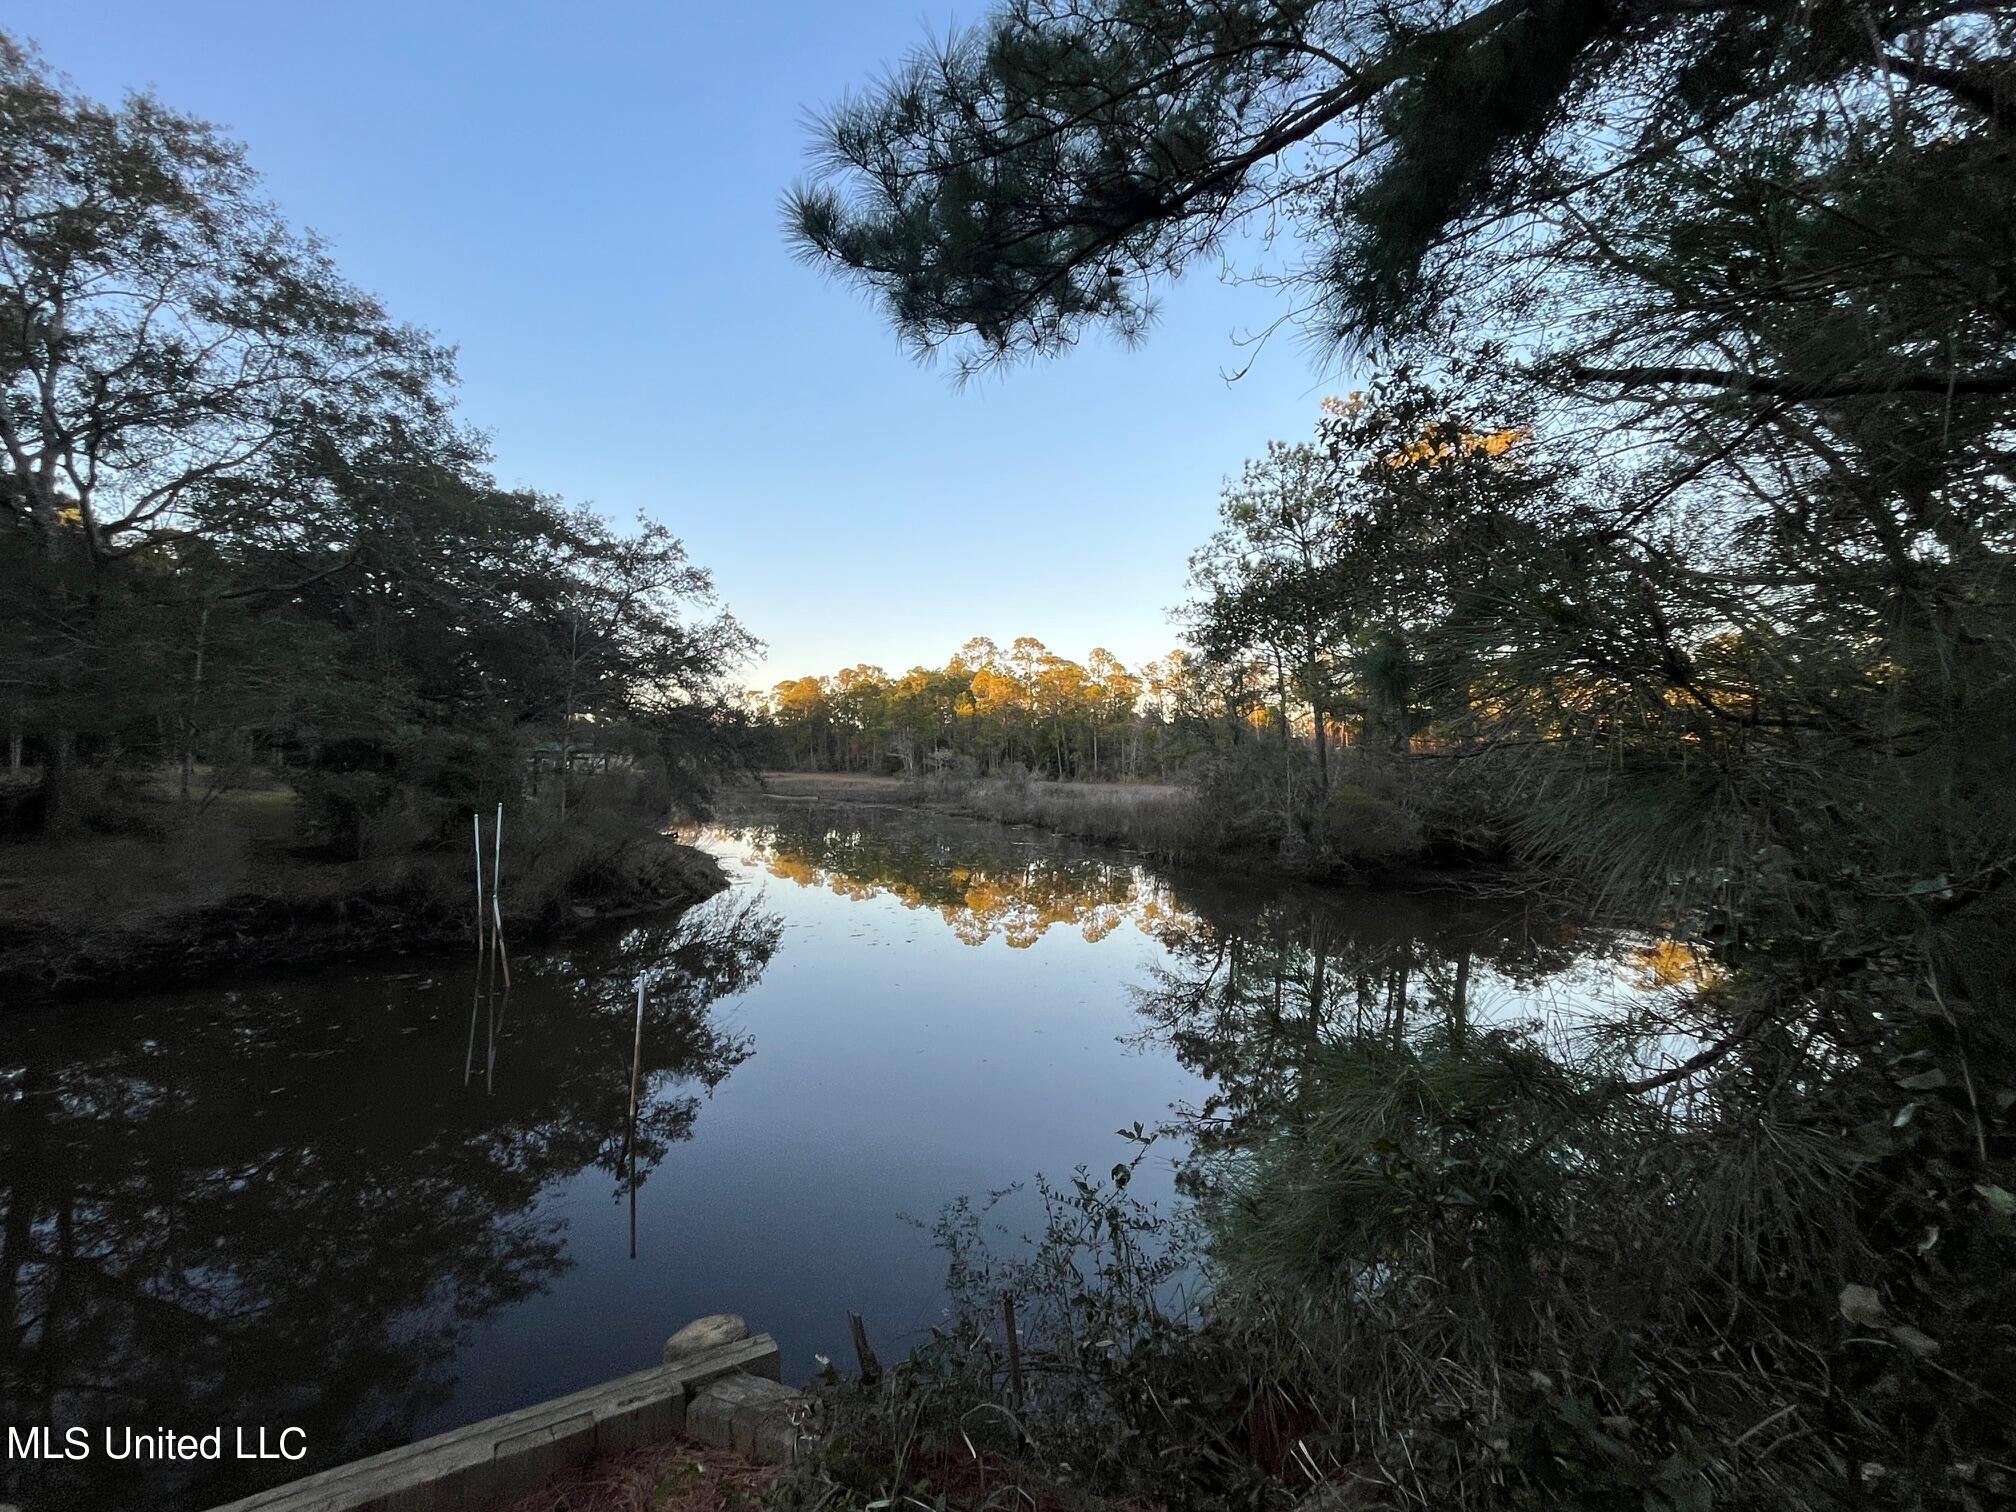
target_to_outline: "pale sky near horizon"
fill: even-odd
[[[1234,342],[1282,312],[1275,296],[1199,268],[1166,295],[1162,323],[1133,351],[1100,336],[1061,358],[955,388],[945,369],[916,364],[865,298],[796,262],[782,235],[780,195],[805,172],[809,113],[875,78],[927,35],[982,14],[979,0],[927,17],[907,1],[571,4],[492,0],[359,0],[338,4],[17,0],[0,26],[40,46],[50,66],[101,99],[142,87],[240,138],[287,219],[324,235],[341,270],[405,319],[458,346],[463,416],[490,436],[501,481],[554,491],[624,521],[642,512],[675,528],[740,620],[770,647],[748,684],[869,661],[893,671],[943,660],[971,635],[1033,635],[1074,658],[1101,644],[1132,665],[1175,644],[1165,612],[1182,598],[1188,553],[1212,531],[1219,484],[1270,439],[1307,436],[1328,382],[1294,340],[1278,337],[1239,383],[1224,381],[1249,355]]]

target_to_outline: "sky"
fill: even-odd
[[[1166,294],[1161,324],[1133,350],[1099,335],[1062,357],[956,387],[948,370],[914,361],[865,296],[798,263],[782,234],[781,195],[805,175],[812,114],[879,76],[930,35],[983,14],[978,0],[927,16],[905,0],[669,0],[637,4],[446,0],[327,3],[13,0],[3,24],[85,92],[106,100],[143,88],[241,139],[287,219],[322,234],[348,278],[458,349],[463,417],[489,436],[501,482],[560,493],[622,522],[644,514],[672,526],[767,654],[743,673],[750,686],[867,661],[892,671],[942,662],[970,636],[1031,636],[1074,658],[1102,645],[1132,665],[1176,643],[1166,612],[1183,598],[1187,555],[1212,532],[1220,484],[1269,440],[1310,434],[1328,382],[1295,342],[1276,339],[1242,380],[1226,381],[1251,355],[1237,343],[1282,313],[1277,297],[1201,266]]]

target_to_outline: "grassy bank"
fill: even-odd
[[[337,857],[302,836],[294,791],[275,785],[230,793],[190,809],[142,794],[122,811],[115,828],[0,846],[0,992],[10,999],[154,985],[227,967],[308,962],[381,950],[451,946],[469,939],[473,884],[467,836]],[[712,860],[659,834],[664,812],[621,784],[588,789],[565,819],[531,800],[510,806],[505,831],[502,896],[508,936],[525,941],[561,934],[617,912],[685,905],[719,890],[724,881]]]
[[[1298,792],[1285,799],[1268,785],[1279,776],[1270,761],[1253,773],[1232,764],[1202,771],[1196,785],[1057,782],[1024,779],[912,779],[836,773],[765,772],[761,781],[769,794],[792,802],[826,802],[914,807],[1002,823],[1032,825],[1058,834],[1141,851],[1167,862],[1318,880],[1409,877],[1432,865],[1502,859],[1494,848],[1450,839],[1455,827],[1424,822],[1414,808],[1355,783],[1340,781],[1323,797]]]
[[[765,791],[785,799],[919,807],[1003,823],[1034,825],[1064,835],[1145,850],[1173,859],[1196,859],[1200,818],[1195,796],[1173,785],[984,780],[920,781],[853,774],[777,772],[763,773]]]

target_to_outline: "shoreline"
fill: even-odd
[[[754,786],[731,789],[792,803],[897,809],[1035,829],[1071,839],[1136,851],[1177,869],[1338,889],[1389,887],[1412,891],[1465,887],[1466,879],[1516,877],[1518,868],[1483,858],[1443,864],[1419,856],[1345,866],[1296,865],[1273,853],[1198,848],[1184,843],[1197,799],[1186,789],[1169,784],[1031,782],[1018,791],[992,780],[976,780],[961,791],[934,791],[926,782],[861,774],[765,770]]]
[[[468,944],[468,881],[462,856],[430,850],[374,866],[285,858],[205,891],[139,883],[137,896],[96,915],[74,897],[0,918],[0,1014],[93,997],[127,997],[157,986],[182,985],[219,970],[304,967],[380,954],[423,954],[457,949]],[[754,783],[724,790],[780,803],[905,811],[1028,829],[1138,853],[1180,870],[1339,889],[1459,890],[1508,872],[1485,861],[1443,866],[1415,858],[1347,869],[1297,866],[1274,854],[1201,849],[1186,842],[1196,799],[1184,789],[1159,784],[1033,784],[1015,790],[991,782],[944,790],[898,777],[765,770]],[[550,891],[506,913],[507,935],[527,946],[569,938],[619,918],[688,908],[729,886],[716,858],[665,833],[648,832],[622,845],[607,885],[591,897]],[[44,893],[50,876],[73,870],[71,853],[52,852],[11,876],[0,870],[0,901]]]
[[[189,981],[221,970],[308,967],[377,954],[426,954],[469,946],[468,882],[458,862],[423,855],[392,877],[322,888],[301,886],[345,880],[315,875],[315,862],[278,867],[257,884],[184,907],[154,904],[130,919],[51,938],[48,917],[23,917],[0,927],[0,1013],[48,1007],[86,996],[116,998]],[[516,948],[569,938],[621,918],[688,908],[726,889],[729,880],[715,859],[668,836],[654,835],[628,848],[623,891],[593,900],[555,899],[537,911],[505,909],[507,936]]]

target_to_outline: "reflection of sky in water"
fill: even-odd
[[[1648,1026],[1679,1018],[1682,996],[1700,985],[1711,968],[1683,944],[1649,935],[1625,936],[1612,951],[1581,956],[1538,982],[1517,983],[1486,969],[1476,977],[1471,1009],[1475,1023],[1526,1030],[1553,1058],[1578,1062],[1597,1055],[1613,1057],[1620,1075],[1636,1076],[1659,1070],[1700,1050],[1701,1042],[1689,1034],[1646,1032]]]
[[[1460,973],[1472,1024],[1529,1022],[1563,1046],[1612,1018],[1650,967],[1581,959],[1587,941],[1515,904],[1313,890],[1249,879],[1179,875],[1037,833],[898,811],[771,807],[722,820],[693,839],[725,862],[731,889],[676,920],[649,919],[517,958],[509,1004],[483,999],[465,959],[398,959],[130,998],[24,1018],[0,1048],[0,1194],[26,1203],[43,1253],[56,1245],[56,1213],[81,1226],[63,1350],[13,1374],[0,1408],[17,1423],[88,1411],[90,1382],[124,1381],[135,1421],[220,1420],[282,1400],[332,1460],[505,1410],[649,1364],[667,1332],[696,1315],[733,1309],[780,1338],[788,1376],[807,1374],[815,1352],[847,1359],[846,1312],[863,1312],[885,1357],[902,1353],[942,1316],[944,1260],[921,1229],[949,1201],[1085,1166],[1100,1174],[1134,1152],[1116,1131],[1231,1092],[1258,1107],[1308,1049],[1402,1003],[1410,1033],[1450,1013]],[[146,1506],[149,1482],[82,1481],[32,1507]],[[650,983],[637,1129],[627,1127],[636,984]],[[1133,1188],[1146,1201],[1173,1201],[1172,1142],[1156,1146]],[[31,1309],[47,1298],[51,1270],[31,1260],[13,1278]],[[1036,1208],[1026,1191],[995,1216],[1029,1228]],[[200,1505],[251,1489],[243,1480],[179,1499]],[[636,1258],[630,1253],[633,1136]]]
[[[573,1269],[544,1293],[486,1323],[459,1362],[465,1383],[440,1423],[511,1406],[558,1355],[599,1362],[576,1373],[585,1381],[633,1367],[678,1320],[731,1307],[780,1336],[790,1373],[805,1373],[815,1352],[846,1358],[845,1312],[865,1312],[885,1353],[900,1353],[942,1317],[943,1258],[912,1219],[931,1220],[952,1197],[991,1192],[1042,1173],[1061,1179],[1080,1163],[1100,1172],[1132,1152],[1114,1131],[1136,1119],[1154,1125],[1204,1086],[1172,1056],[1123,1043],[1136,1025],[1127,989],[1165,950],[1159,939],[1178,910],[1165,883],[1146,870],[1073,849],[1005,840],[988,826],[911,826],[874,819],[808,840],[717,830],[690,838],[725,861],[732,891],[694,911],[698,916],[755,903],[782,921],[781,946],[759,979],[712,1011],[715,1030],[755,1046],[700,1106],[693,1140],[675,1147],[639,1189],[639,1262],[627,1262],[627,1213],[611,1202],[612,1181],[598,1171],[548,1193],[540,1212],[566,1218]],[[1135,1187],[1148,1200],[1171,1200],[1173,1147],[1161,1146]],[[1012,1198],[996,1215],[1015,1225],[1033,1220],[1035,1204]],[[500,1055],[508,1078],[514,1051],[508,1037]]]

